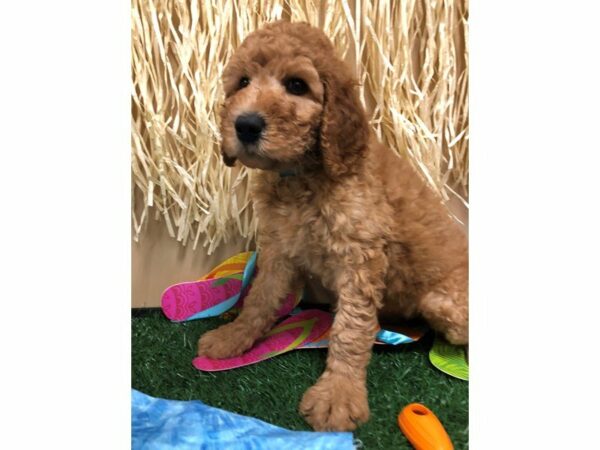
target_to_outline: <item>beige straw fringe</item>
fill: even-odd
[[[409,158],[424,177],[444,199],[455,195],[466,204],[468,188],[468,42],[468,5],[466,0],[355,0],[312,1],[308,0],[207,1],[189,0],[132,0],[132,161],[133,235],[136,242],[144,232],[144,225],[153,218],[163,220],[170,235],[182,244],[203,245],[210,254],[221,244],[239,234],[251,241],[256,229],[247,187],[250,174],[245,168],[228,169],[221,163],[218,146],[219,137],[217,109],[222,97],[220,75],[232,52],[250,32],[266,22],[281,19],[309,22],[323,29],[332,39],[337,49],[355,69],[361,85],[361,97],[371,114],[371,122],[378,136],[395,151]]]

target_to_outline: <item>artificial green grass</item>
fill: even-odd
[[[191,363],[196,351],[196,342],[203,333],[226,322],[218,318],[171,324],[158,309],[134,313],[132,320],[132,387],[152,396],[180,400],[200,400],[209,405],[259,419],[292,430],[310,430],[297,411],[298,404],[305,390],[313,384],[324,369],[326,349],[297,350],[257,364],[228,371],[208,373],[196,370]],[[355,431],[354,437],[361,440],[365,449],[408,449],[412,448],[397,426],[397,415],[401,408],[411,402],[423,403],[435,412],[447,430],[456,449],[468,449],[468,383],[448,376],[431,366],[428,359],[428,352],[432,344],[432,335],[428,334],[417,343],[397,346],[376,346],[368,371],[368,385],[371,419]]]

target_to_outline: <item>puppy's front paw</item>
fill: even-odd
[[[222,359],[237,356],[243,353],[251,347],[255,340],[252,333],[245,327],[235,322],[231,322],[211,331],[205,333],[198,341],[198,356],[205,356],[212,359]]]
[[[325,372],[316,384],[307,390],[304,395],[299,407],[300,413],[311,426],[317,431],[350,431],[355,429],[358,424],[366,422],[369,417],[369,410],[365,380],[352,378],[342,375]]]

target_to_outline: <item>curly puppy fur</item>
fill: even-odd
[[[305,23],[275,22],[249,35],[229,62],[223,76],[226,98],[221,117],[223,159],[228,166],[239,160],[248,167],[260,169],[253,180],[254,205],[259,220],[258,247],[260,270],[238,319],[200,337],[198,353],[213,358],[231,357],[247,350],[273,326],[278,308],[286,293],[309,282],[334,295],[335,313],[325,371],[315,385],[305,392],[299,411],[316,430],[351,430],[369,417],[366,383],[366,372],[381,310],[406,317],[422,316],[453,344],[468,344],[468,245],[463,230],[450,218],[446,208],[406,161],[376,141],[358,97],[356,81],[344,63],[336,56],[332,44],[323,32]],[[263,118],[253,142],[243,136],[236,124],[239,117],[250,113]]]

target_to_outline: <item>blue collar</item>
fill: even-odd
[[[286,171],[279,172],[280,177],[286,177],[293,176],[297,175],[296,171],[292,169],[288,169],[290,170],[284,170]]]

